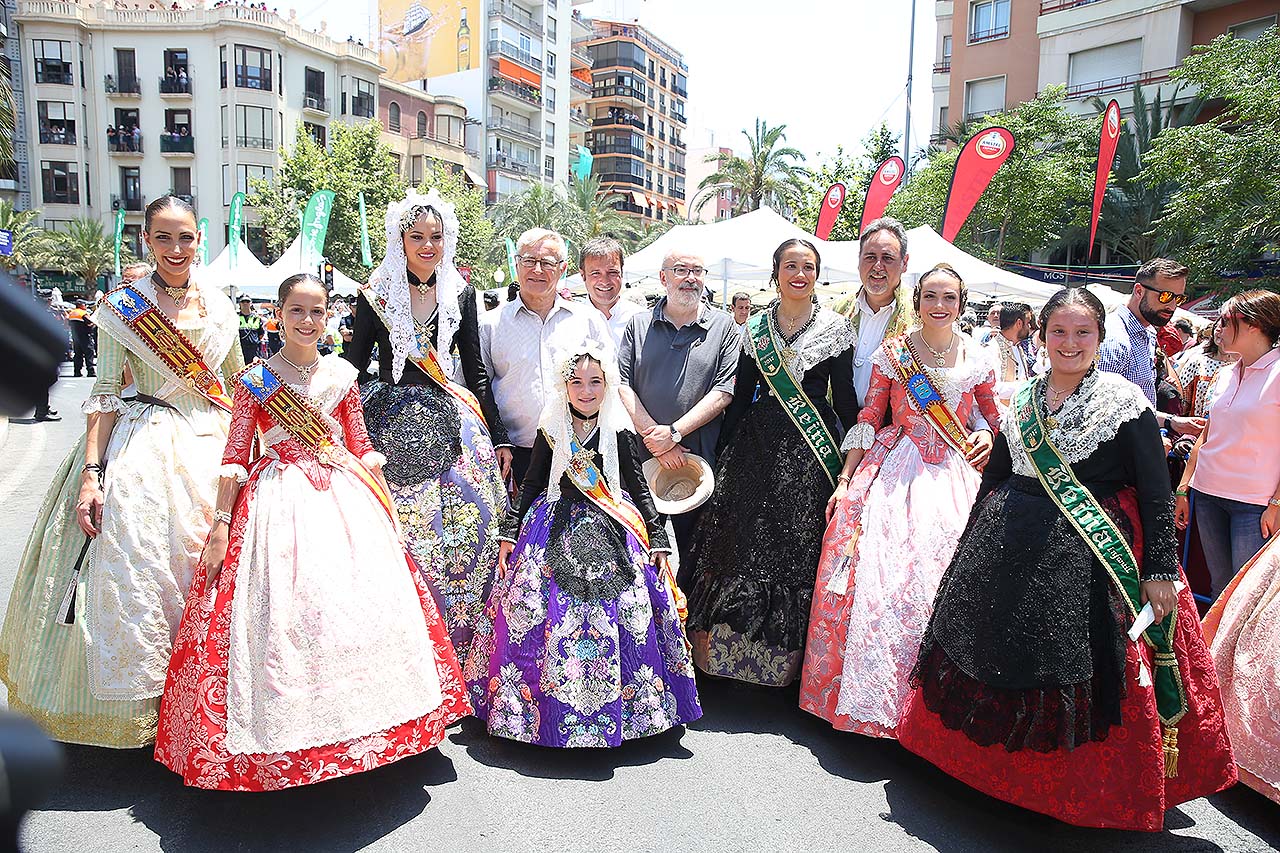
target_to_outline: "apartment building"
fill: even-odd
[[[940,0],[934,4],[937,23],[936,62],[933,75],[934,131],[1029,100],[1049,85],[1066,84],[1069,109],[1080,114],[1094,114],[1092,98],[1116,98],[1123,110],[1132,109],[1132,87],[1141,85],[1149,101],[1158,89],[1166,100],[1174,90],[1168,75],[1197,46],[1225,33],[1251,38],[1277,22],[1280,0]],[[1184,87],[1179,99],[1189,99],[1195,92]]]
[[[687,155],[687,168],[686,177],[689,199],[687,217],[695,222],[710,223],[731,218],[739,198],[737,190],[729,187],[717,187],[699,191],[700,183],[718,170],[719,166],[715,160],[707,161],[721,155],[733,155],[733,150],[727,147],[710,145],[688,149]]]
[[[416,87],[384,79],[379,81],[379,118],[383,126],[382,138],[398,159],[400,173],[407,183],[416,187],[434,167],[441,165],[466,178],[474,187],[486,187],[478,149],[467,144],[467,127],[478,125],[478,120],[468,117],[465,102],[453,96],[430,94]]]
[[[437,94],[455,97],[482,122],[468,127],[466,144],[481,155],[489,202],[520,192],[537,182],[558,183],[568,180],[570,165],[570,139],[574,123],[571,102],[572,72],[586,63],[585,54],[574,52],[574,8],[587,0],[465,0],[429,11],[415,0],[378,0],[378,42],[388,78]]]
[[[111,222],[117,210],[125,210],[125,236],[138,254],[146,201],[170,192],[188,199],[209,222],[210,254],[218,252],[226,242],[227,208],[235,191],[247,191],[253,178],[271,179],[279,165],[279,149],[291,141],[300,125],[323,143],[331,121],[359,122],[375,117],[380,69],[375,51],[351,41],[335,40],[267,11],[238,6],[179,9],[118,9],[51,0],[17,0],[16,20],[21,28],[26,132],[30,141],[31,191],[23,197],[24,206],[41,208],[44,227],[55,231],[73,218],[89,217]],[[265,254],[265,241],[252,210],[246,210],[247,242],[256,253]]]
[[[593,173],[601,178],[602,187],[622,193],[628,199],[617,206],[624,212],[648,222],[686,214],[686,167],[687,145],[683,139],[687,125],[686,113],[688,67],[682,55],[646,28],[635,23],[597,19],[591,22],[592,34],[581,43],[591,57],[592,92],[585,105],[592,129],[586,133],[586,145],[594,156]]]

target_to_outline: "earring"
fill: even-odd
[[[819,302],[816,293],[811,293],[811,303],[816,306]]]

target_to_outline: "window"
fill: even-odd
[[[555,52],[547,52],[545,58],[545,66],[548,73],[553,76],[555,75],[556,71],[557,58]]]
[[[53,40],[33,40],[32,48],[35,65],[36,83],[45,83],[73,85],[73,77],[70,42]]]
[[[649,80],[656,80],[656,62],[652,59],[647,59],[648,73]],[[643,71],[643,65],[641,69]]]
[[[73,145],[77,143],[75,103],[39,101],[38,106],[39,137],[42,144],[58,144]]]
[[[269,150],[273,149],[273,132],[272,111],[267,108],[242,105],[236,105],[236,147]]]
[[[1277,25],[1277,14],[1266,17],[1230,26],[1226,33],[1233,38],[1249,40],[1257,40],[1269,29]]]
[[[219,49],[220,65],[220,85],[222,89],[225,89],[227,85],[227,69],[226,46],[221,46]]]
[[[554,112],[556,107],[555,101],[556,97],[556,92],[554,87],[546,86],[543,91],[545,108],[549,112]]]
[[[137,76],[136,55],[134,49],[122,49],[118,48],[114,50],[115,62],[115,84],[118,92],[140,94],[140,84]]]
[[[326,145],[326,130],[325,126],[308,122],[304,122],[304,129],[311,137],[318,147],[324,148]]]
[[[327,112],[328,107],[325,95],[326,89],[324,72],[310,67],[304,69],[304,95],[303,106],[309,108]]]
[[[400,133],[401,129],[401,109],[397,102],[390,102],[388,110],[388,129],[393,133]]]
[[[140,258],[145,257],[144,247],[142,239],[142,226],[135,224],[125,224],[122,229],[122,244],[127,247],[134,256]]]
[[[436,120],[436,136],[447,141],[451,144],[462,148],[465,143],[465,136],[464,121],[461,117],[444,115],[437,115]]]
[[[423,111],[419,111],[417,115],[416,134],[418,138],[425,138],[428,134],[428,122],[426,113]]]
[[[127,211],[141,211],[143,207],[143,198],[140,185],[140,167],[120,167],[120,192],[117,205],[113,203],[113,208],[122,208]]]
[[[967,81],[965,85],[965,112],[966,118],[971,118],[1001,111],[1004,107],[1006,78],[1002,76],[980,80]]]
[[[550,42],[555,42],[557,39],[557,22],[554,17],[548,16],[546,20],[546,39]]]
[[[545,121],[545,140],[548,145],[554,145],[556,136],[556,127],[554,122],[550,121]]]
[[[531,56],[532,50],[532,44],[530,36],[526,34],[520,33],[518,37],[519,53],[523,56]]]
[[[165,49],[163,54],[164,72],[160,82],[160,93],[190,93],[190,70],[187,50],[179,48]]]
[[[374,83],[360,78],[352,78],[354,87],[351,105],[351,114],[358,117],[369,118],[374,117]]]
[[[245,226],[244,244],[257,257],[267,262],[274,262],[273,254],[269,248],[266,236],[266,230],[263,226],[250,224]]]
[[[194,197],[192,189],[192,172],[190,167],[172,167],[171,172],[171,193],[185,200],[189,203],[194,204]]]
[[[554,179],[555,175],[555,171],[554,166],[555,162],[553,156],[548,155],[544,157],[544,176],[549,179]]]
[[[165,111],[165,131],[172,133],[177,133],[181,135],[190,135],[192,131],[191,120],[191,111],[188,109],[171,109]]]
[[[235,54],[235,83],[236,87],[270,91],[272,87],[272,55],[270,50],[236,44],[234,48]]]
[[[253,190],[252,183],[258,180],[270,182],[274,177],[273,167],[248,164],[239,164],[235,167],[236,181],[234,188],[230,183],[230,166],[223,164],[223,204],[228,205],[233,194],[238,191],[248,194]]]
[[[55,161],[41,161],[42,195],[43,202],[47,204],[80,204],[78,166],[75,162]]]
[[[1010,0],[980,0],[970,5],[969,40],[971,43],[1009,36]]]
[[[939,110],[939,120],[938,125],[939,133],[946,132],[949,128],[949,106],[942,106]]]
[[[409,179],[410,183],[416,186],[422,182],[424,176],[423,169],[423,157],[420,155],[413,155],[410,159],[410,170]]]
[[[1068,82],[1068,95],[1074,95],[1089,91],[1104,91],[1109,88],[1128,88],[1140,76],[1142,68],[1142,41],[1138,39],[1091,49],[1071,54],[1069,58]]]
[[[945,61],[950,61],[952,54],[953,36],[947,35],[942,38],[942,59]]]

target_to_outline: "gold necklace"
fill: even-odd
[[[427,296],[434,290],[435,286],[434,280],[428,280],[428,282],[414,282],[413,285],[418,292],[423,296]]]
[[[152,281],[155,286],[169,296],[172,301],[178,306],[179,310],[183,310],[186,306],[191,294],[190,288],[192,283],[190,279],[182,285],[176,286],[172,286],[165,283],[163,279],[158,276],[153,276]]]
[[[299,366],[283,355],[283,350],[279,354],[282,359],[297,372],[304,383],[309,382],[311,374],[319,364],[321,360],[318,352],[315,360],[309,365],[305,366]]]
[[[957,338],[953,330],[949,344],[942,352],[935,349],[928,343],[921,330],[919,337],[934,358],[939,368],[945,367],[946,357],[953,348]]]

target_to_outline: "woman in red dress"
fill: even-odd
[[[335,355],[320,358],[316,345],[325,328],[327,293],[316,278],[302,274],[284,281],[278,295],[286,344],[279,353],[246,369],[236,383],[231,431],[224,457],[215,521],[179,628],[161,706],[156,758],[194,787],[258,792],[308,784],[372,769],[433,748],[442,740],[445,727],[470,711],[458,663],[434,601],[399,539],[388,492],[364,425],[354,367]],[[250,463],[256,430],[261,431],[265,454]]]

